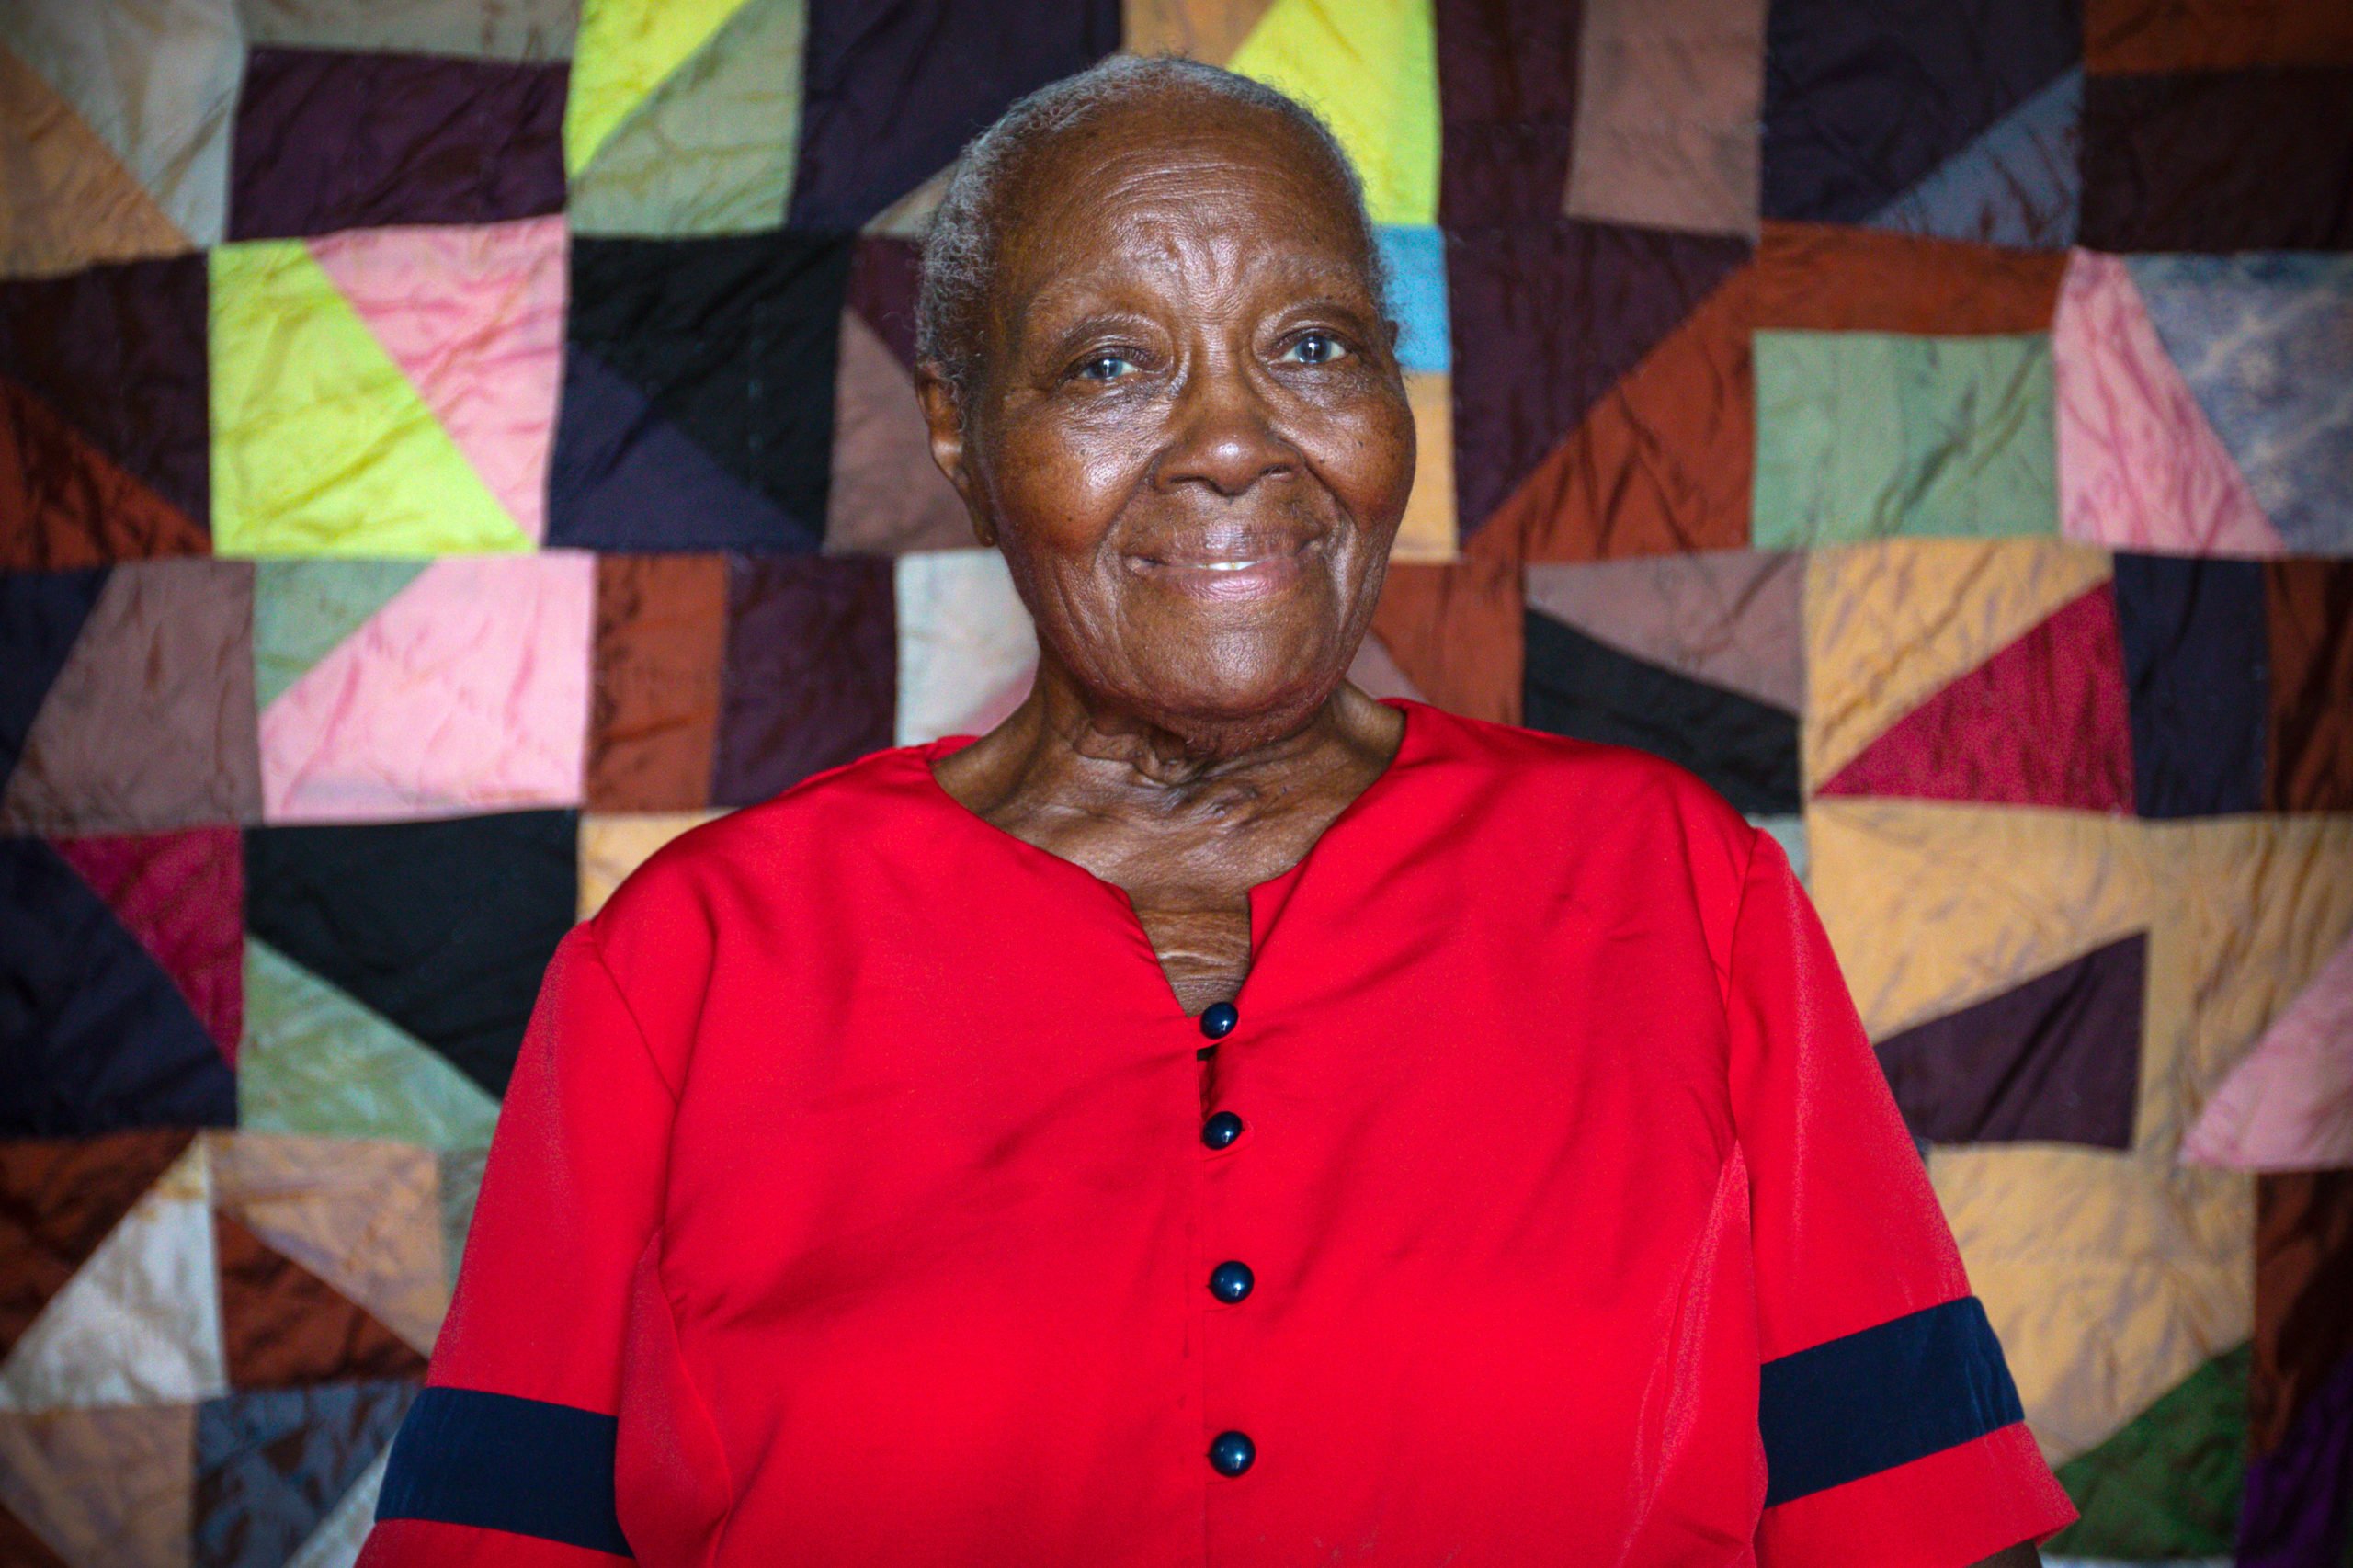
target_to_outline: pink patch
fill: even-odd
[[[2182,1163],[2255,1171],[2310,1170],[2353,1165],[2353,942],[2339,949],[2315,979],[2276,1020],[2217,1091],[2183,1142]]]
[[[244,883],[241,833],[235,827],[208,827],[165,834],[66,838],[52,841],[53,846],[171,979],[230,1064],[234,1065],[242,1025]]]
[[[308,242],[312,255],[399,368],[502,506],[535,543],[543,536],[545,483],[561,373],[568,236],[562,217],[553,216],[491,225],[354,230]]]
[[[575,805],[581,801],[595,585],[595,558],[584,552],[553,551],[531,556],[450,558],[436,562],[269,705],[261,721],[264,812],[268,821],[366,821],[447,815],[490,810]]]
[[[2053,328],[2053,367],[2062,533],[2066,537],[2128,550],[2264,557],[2285,554],[2285,546],[2167,355],[2123,260],[2080,250],[2070,260]]]
[[[1882,796],[2033,805],[2126,813],[2133,809],[2133,788],[2127,699],[2112,583],[2105,583],[2059,609],[1905,715],[1821,788],[1819,794]]]

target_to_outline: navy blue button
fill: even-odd
[[[1222,1001],[1211,1005],[1200,1014],[1198,1021],[1201,1034],[1213,1040],[1220,1040],[1231,1032],[1238,1023],[1239,1016],[1237,1007],[1230,1001]]]
[[[1239,1476],[1250,1468],[1256,1458],[1255,1444],[1246,1434],[1237,1431],[1226,1431],[1218,1435],[1211,1443],[1208,1457],[1212,1466],[1220,1474],[1229,1477]]]
[[[1230,1304],[1241,1301],[1250,1294],[1255,1283],[1253,1272],[1245,1263],[1229,1259],[1216,1267],[1210,1278],[1209,1287],[1212,1294],[1220,1301]]]
[[[1221,1150],[1232,1144],[1242,1133],[1245,1124],[1239,1116],[1230,1111],[1220,1111],[1210,1117],[1201,1129],[1201,1142],[1211,1149]]]

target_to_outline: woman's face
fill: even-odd
[[[1091,698],[1173,731],[1260,721],[1275,731],[1304,721],[1339,682],[1368,622],[1415,472],[1413,423],[1345,190],[1317,148],[1278,115],[1213,99],[1144,101],[1064,138],[1016,187],[970,419],[959,422],[942,388],[926,392],[936,452],[1008,562],[1047,651]]]

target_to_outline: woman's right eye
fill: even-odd
[[[1098,354],[1081,363],[1076,372],[1080,379],[1108,381],[1120,377],[1134,369],[1132,362],[1123,355],[1115,353]]]

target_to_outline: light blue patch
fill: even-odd
[[[2224,256],[2138,256],[2126,260],[2155,329],[2212,428],[2245,476],[2255,498],[2293,553],[2353,555],[2353,256],[2315,253],[2254,253]]]
[[[2071,245],[2076,233],[2080,190],[2078,153],[2084,77],[2078,69],[2063,74],[2023,102],[1872,218],[1869,226],[1907,233],[2020,247],[2057,249]]]
[[[1381,226],[1377,232],[1378,244],[1390,275],[1390,304],[1401,328],[1397,351],[1402,366],[1408,371],[1445,371],[1450,369],[1450,345],[1443,238],[1438,228],[1426,226]]]

